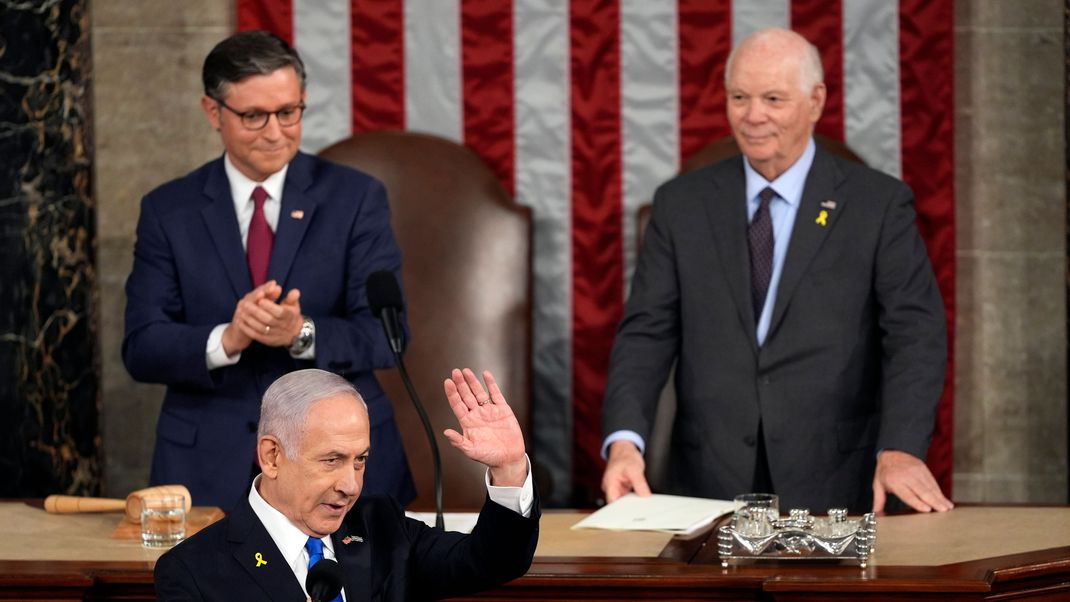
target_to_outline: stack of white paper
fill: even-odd
[[[717,517],[733,512],[736,507],[735,502],[731,501],[659,494],[643,497],[630,493],[596,511],[574,525],[572,529],[649,530],[681,534],[692,533],[711,523]]]

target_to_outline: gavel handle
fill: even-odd
[[[60,514],[98,512],[121,512],[126,509],[126,500],[106,498],[85,497],[62,495],[49,495],[44,502],[44,507],[47,512]]]

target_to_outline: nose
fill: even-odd
[[[762,108],[762,104],[752,99],[748,101],[743,112],[743,119],[749,123],[758,123],[764,120],[765,116],[765,112]]]
[[[360,493],[362,486],[362,471],[352,468],[342,471],[345,473],[335,482],[335,489],[341,493],[349,497],[355,497]]]
[[[281,137],[282,130],[282,126],[278,120],[278,114],[270,114],[267,123],[261,131],[262,135],[268,139],[275,140]]]

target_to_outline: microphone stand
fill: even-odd
[[[443,498],[442,473],[441,461],[438,446],[436,442],[429,417],[425,409],[421,403],[405,366],[400,350],[396,349],[391,345],[392,349],[400,375],[408,393],[419,416],[429,442],[432,455],[434,471],[435,501],[436,512],[435,527],[444,531]]]

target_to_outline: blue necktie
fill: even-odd
[[[308,567],[311,569],[315,564],[324,558],[323,549],[323,543],[320,539],[310,536],[306,543],[305,547],[309,554],[309,563]],[[341,593],[331,602],[342,602]]]

